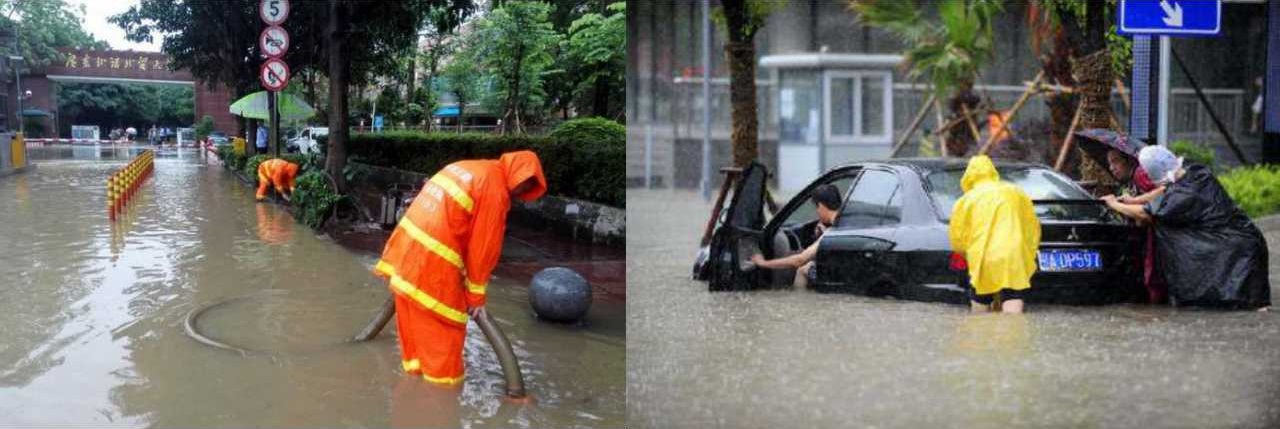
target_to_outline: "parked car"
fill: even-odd
[[[307,127],[302,130],[297,137],[290,138],[286,146],[286,150],[290,152],[296,152],[304,154],[320,154],[317,141],[327,139],[328,131],[328,127]]]
[[[789,201],[767,223],[764,215],[767,168],[753,163],[743,173],[709,243],[695,269],[695,278],[708,280],[710,290],[736,290],[790,286],[795,270],[758,270],[749,260],[756,251],[770,259],[798,253],[815,241],[816,213],[810,202],[810,193],[820,184],[833,184],[840,189],[845,201],[832,227],[821,237],[816,258],[816,278],[810,287],[819,292],[846,292],[911,300],[965,303],[968,286],[967,261],[951,249],[947,227],[954,202],[962,195],[960,181],[967,164],[963,159],[896,159],[887,161],[851,163],[829,170]],[[1138,301],[1143,297],[1134,260],[1141,255],[1137,228],[1113,213],[1072,180],[1043,165],[999,162],[997,167],[1002,179],[1019,185],[1033,199],[1042,229],[1037,271],[1026,301],[1086,304]]]
[[[215,146],[230,145],[231,143],[229,138],[226,133],[219,131],[215,131],[210,133],[207,138],[211,144]]]

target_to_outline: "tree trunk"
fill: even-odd
[[[407,78],[407,82],[405,98],[405,104],[414,103],[414,94],[416,83],[417,61],[417,46],[415,41],[412,55],[411,55],[409,67],[409,73]]]
[[[1100,128],[1111,129],[1111,111],[1110,96],[1113,77],[1109,52],[1106,46],[1106,35],[1109,25],[1104,16],[1106,11],[1101,4],[1088,3],[1083,22],[1071,12],[1062,10],[1057,11],[1074,54],[1071,66],[1077,92],[1082,103],[1078,129]],[[1088,157],[1079,155],[1080,148],[1076,147],[1077,157],[1080,161],[1080,176],[1083,181],[1096,183],[1094,194],[1108,194],[1115,186],[1114,180],[1107,171],[1105,166],[1101,166]]]
[[[346,160],[346,146],[348,135],[348,102],[347,98],[349,63],[350,59],[346,54],[346,27],[347,5],[341,0],[329,0],[329,14],[328,27],[326,32],[330,82],[329,90],[330,94],[329,139],[325,168],[337,186],[338,193],[344,193],[346,189],[345,178],[343,172]]]
[[[954,95],[947,101],[950,114],[948,123],[954,120],[962,121],[946,131],[946,146],[948,156],[965,158],[976,142],[967,121],[963,120],[965,108],[975,115],[980,99],[973,91],[973,82],[962,82],[956,89]],[[981,119],[974,116],[973,120],[978,123]]]
[[[755,56],[754,47],[751,42],[728,42],[725,47],[730,70],[730,93],[732,128],[731,139],[733,150],[733,166],[744,168],[758,157],[758,122],[755,77]]]
[[[1079,101],[1077,96],[1064,93],[1055,93],[1044,97],[1044,101],[1050,113],[1050,144],[1043,158],[1049,163],[1056,161],[1069,131],[1070,124]],[[1070,47],[1063,32],[1059,31],[1055,37],[1053,51],[1043,62],[1043,69],[1048,82],[1074,88],[1076,83],[1071,71],[1069,60],[1071,53]],[[1063,171],[1074,171],[1075,165],[1075,159],[1069,156],[1063,165]],[[1074,150],[1068,154],[1074,154]]]
[[[593,98],[593,116],[603,117],[608,117],[609,97],[608,82],[603,78],[597,78],[593,86],[594,97]]]

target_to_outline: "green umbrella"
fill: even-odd
[[[268,97],[267,91],[259,91],[248,95],[234,102],[230,107],[230,113],[247,118],[269,120]],[[285,93],[278,93],[277,101],[281,120],[297,120],[310,118],[315,115],[315,109],[294,95]]]

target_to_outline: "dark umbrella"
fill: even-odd
[[[1094,128],[1075,132],[1074,136],[1078,139],[1078,146],[1096,162],[1103,167],[1108,166],[1107,153],[1111,150],[1116,150],[1130,157],[1137,166],[1139,152],[1145,145],[1126,136],[1107,129],[1098,129]]]

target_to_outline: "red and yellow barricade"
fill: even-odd
[[[111,219],[115,218],[116,213],[122,210],[144,180],[150,176],[153,170],[154,160],[154,150],[145,150],[126,165],[112,174],[107,181],[107,208]]]

